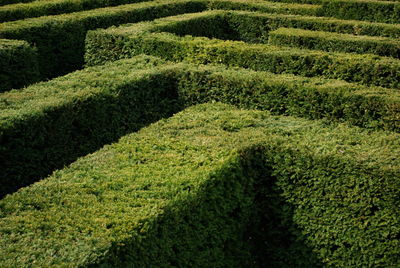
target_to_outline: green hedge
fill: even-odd
[[[271,0],[275,2],[290,3],[299,3],[316,4],[320,4],[325,0]]]
[[[87,30],[105,27],[104,28],[124,23],[150,20],[160,17],[189,12],[197,12],[206,9],[204,1],[192,0],[178,0],[174,1],[156,1],[124,5],[79,12],[64,15],[50,16],[3,23],[0,28],[0,37],[4,38],[25,40],[32,44],[35,44],[38,49],[39,57],[39,65],[42,79],[54,77],[65,74],[82,67],[83,63],[84,47],[84,41]]]
[[[197,14],[189,14],[148,23],[144,23],[118,27],[105,30],[90,31],[87,35],[85,60],[88,65],[100,64],[110,60],[114,60],[128,57],[142,53],[158,56],[172,60],[186,60],[198,63],[221,63],[231,66],[236,66],[277,73],[285,72],[305,76],[324,76],[330,78],[340,79],[351,82],[358,82],[368,85],[374,85],[392,88],[400,88],[400,60],[370,55],[359,55],[306,50],[268,45],[252,45],[241,42],[223,41],[215,39],[183,37],[167,33],[157,33],[153,31],[170,31],[181,35],[187,33],[186,28],[194,35],[197,28],[200,35],[206,33],[208,37],[227,37],[231,39],[260,40],[265,36],[264,31],[246,31],[250,24],[241,24],[237,27],[229,27],[238,24],[224,22],[232,13],[206,12]],[[218,26],[224,24],[223,29]]]
[[[0,2],[0,6],[11,4],[23,3],[32,2],[36,0],[3,0]]]
[[[37,81],[39,77],[39,72],[37,54],[36,49],[31,47],[27,42],[23,41],[14,40],[0,39],[0,92],[15,88],[19,88]]]
[[[149,1],[150,0],[115,0],[111,1],[99,0],[79,0],[75,1],[65,0],[53,0],[51,1],[36,1],[29,3],[21,3],[10,5],[0,7],[0,22],[11,21],[29,18],[52,15],[62,14],[104,7],[110,6],[114,6],[118,5]]]
[[[272,13],[287,14],[291,14],[306,15],[315,16],[319,10],[320,6],[316,5],[302,4],[293,4],[272,2],[261,0],[211,0],[208,4],[208,9],[233,10],[245,10],[263,12]]]
[[[264,112],[238,110],[215,103],[191,108],[169,119],[157,123],[137,133],[126,136],[118,142],[79,160],[69,167],[56,172],[50,177],[0,201],[0,263],[2,267],[24,266],[119,267],[264,267],[271,263],[277,266],[302,267],[396,267],[400,265],[399,214],[400,165],[398,156],[400,152],[399,135],[380,132],[374,133],[344,126],[331,126],[319,121],[315,122],[287,117],[274,117]],[[258,245],[265,262],[257,263],[250,245]],[[281,239],[289,244],[271,249],[277,231],[281,233]],[[262,218],[260,230],[252,230],[253,220]]]
[[[94,151],[106,143],[114,141],[122,135],[138,129],[165,116],[169,116],[180,109],[176,107],[176,89],[168,85],[163,84],[163,80],[157,80],[157,72],[151,71],[151,80],[147,71],[137,72],[136,70],[160,64],[161,60],[145,57],[112,65],[86,69],[46,82],[39,83],[22,90],[8,92],[0,94],[0,143],[0,177],[1,183],[0,196],[14,191],[22,186],[29,184],[47,175],[56,168],[60,168],[74,160],[78,157]]]
[[[269,44],[280,46],[279,45],[310,49],[314,49],[328,51],[351,52],[360,53],[370,53],[382,56],[388,56],[400,59],[400,41],[394,39],[383,37],[355,36],[357,35],[340,34],[318,31],[313,31],[290,28],[280,28],[269,33]]]
[[[400,3],[391,1],[363,0],[331,0],[327,1],[324,1],[318,15],[329,16],[343,19],[362,20],[381,22],[390,23],[400,23]]]
[[[4,195],[41,178],[56,168],[70,162],[79,156],[94,150],[103,144],[112,141],[128,131],[133,131],[150,122],[191,105],[211,101],[220,101],[241,107],[268,110],[275,114],[295,115],[314,119],[321,118],[348,123],[369,128],[400,131],[400,93],[380,88],[370,88],[333,80],[313,79],[288,75],[278,75],[241,69],[229,70],[224,67],[200,66],[187,64],[167,65],[138,72],[137,69],[158,64],[161,60],[140,58],[136,59],[119,61],[103,67],[91,68],[52,81],[31,86],[20,92],[16,91],[0,95],[2,114],[0,118],[1,160],[0,176],[3,186],[0,195]]]

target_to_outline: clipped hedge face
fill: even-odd
[[[360,0],[353,0],[349,1],[343,0],[333,0],[331,1],[325,1],[322,3],[322,7],[318,14],[324,16],[340,18],[340,19],[363,20],[380,22],[389,23],[400,23],[400,3],[395,1],[388,1],[370,0],[366,1]]]
[[[0,39],[0,92],[14,88],[18,88],[38,81],[39,77],[39,71],[37,50],[29,45],[27,42],[14,40]]]
[[[394,39],[381,37],[375,37],[357,36],[345,34],[338,34],[319,31],[312,31],[290,28],[279,28],[279,29],[269,33],[269,44],[287,46],[309,49],[314,49],[328,51],[351,52],[360,53],[358,54],[368,53],[400,59],[400,42]]]

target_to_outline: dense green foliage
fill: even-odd
[[[269,33],[269,43],[275,45],[279,45],[310,49],[314,49],[328,51],[353,52],[358,53],[370,53],[382,56],[388,56],[400,59],[400,41],[396,39],[384,37],[377,37],[361,36],[345,34],[340,34],[318,31],[313,31],[290,28],[279,28],[279,29]]]
[[[1,194],[5,194],[46,175],[56,168],[70,162],[79,156],[94,150],[103,144],[114,140],[121,135],[188,106],[209,101],[217,101],[233,104],[239,107],[268,110],[275,114],[295,115],[314,119],[325,118],[365,127],[400,131],[400,92],[379,88],[370,88],[333,80],[316,79],[251,71],[242,69],[230,70],[220,66],[199,66],[186,64],[164,65],[154,68],[149,68],[163,62],[157,58],[140,57],[129,60],[123,60],[104,66],[90,68],[47,82],[32,86],[20,92],[16,91],[0,95],[2,114],[0,118],[1,138],[3,142],[0,159],[3,164],[0,174],[7,187],[3,187]],[[148,70],[136,71],[144,67]]]
[[[330,17],[334,17],[343,19],[360,20],[375,21],[379,22],[396,23],[400,23],[400,3],[395,1],[364,0],[324,0],[322,3],[322,7],[320,11],[319,10],[319,15]]]
[[[196,14],[189,14],[148,22],[88,32],[86,40],[86,50],[85,59],[88,65],[100,64],[107,61],[124,58],[143,53],[162,57],[172,60],[185,60],[198,63],[221,63],[231,66],[236,66],[277,73],[291,73],[304,76],[325,76],[329,78],[337,78],[351,82],[360,82],[367,85],[374,85],[392,88],[400,88],[400,60],[370,55],[359,55],[308,50],[280,47],[265,44],[259,45],[239,42],[181,36],[190,32],[194,35],[200,35],[217,38],[243,40],[264,40],[265,33],[253,24],[254,20],[250,16],[247,21],[241,15],[239,20],[236,20],[235,12],[214,11]],[[166,33],[161,33],[165,31],[176,34]]]
[[[74,160],[78,157],[96,150],[106,143],[114,141],[122,135],[136,130],[163,117],[168,116],[177,111],[175,89],[168,85],[161,84],[162,80],[151,80],[146,71],[136,72],[139,68],[150,67],[158,64],[162,61],[157,59],[144,57],[113,65],[82,70],[54,80],[37,84],[21,90],[0,94],[0,138],[1,142],[0,151],[0,157],[1,167],[0,171],[1,185],[0,196],[29,184],[47,175],[56,168],[60,168]],[[152,78],[157,75],[153,73]]]
[[[124,23],[148,20],[160,17],[189,12],[195,12],[205,9],[205,5],[202,1],[190,0],[156,1],[132,4],[91,10],[62,15],[42,17],[4,23],[0,24],[0,38],[18,39],[25,40],[36,45],[39,55],[39,66],[42,79],[58,76],[64,74],[82,67],[84,51],[84,41],[86,33],[89,29],[104,28]]]
[[[22,3],[26,3],[36,1],[34,0],[3,0],[0,2],[0,6],[11,4]]]
[[[400,0],[34,0],[0,0],[0,267],[256,267],[286,268],[301,267],[400,267],[400,42]]]
[[[102,265],[106,267],[128,266],[139,267],[206,267],[211,264],[215,267],[257,267],[246,241],[250,237],[247,228],[257,209],[253,207],[258,202],[269,203],[268,211],[258,211],[267,218],[275,210],[282,219],[282,223],[266,222],[266,227],[276,225],[287,227],[285,236],[293,236],[312,249],[316,257],[296,255],[300,267],[317,267],[319,262],[329,266],[380,267],[398,266],[400,250],[399,237],[399,158],[392,157],[400,153],[399,135],[380,132],[374,133],[341,125],[336,126],[288,117],[273,117],[264,112],[238,110],[219,104],[209,104],[195,107],[134,134],[126,136],[118,142],[80,160],[69,167],[56,172],[50,177],[0,201],[0,241],[1,249],[0,262],[3,267],[18,265],[22,261],[40,266],[77,266]],[[276,261],[273,257],[285,255],[294,248],[284,248],[265,260]],[[282,197],[281,201],[274,199],[272,189]],[[295,226],[301,227],[301,231],[296,231]],[[272,243],[267,239],[263,244]]]
[[[33,83],[39,79],[39,69],[36,49],[31,47],[27,42],[23,41],[14,40],[0,39],[0,92],[14,88],[18,88]]]
[[[78,0],[74,1],[68,0],[53,0],[49,1],[34,1],[30,3],[21,3],[10,5],[0,7],[0,22],[11,21],[42,16],[62,14],[86,10],[90,9],[103,7],[110,6],[114,6],[124,4],[129,4],[137,2],[144,2],[150,0],[115,0],[111,1],[105,0]]]
[[[301,4],[292,4],[272,2],[261,0],[209,0],[207,5],[208,9],[231,10],[245,10],[263,12],[269,13],[290,14],[306,15],[315,16],[321,7],[317,5]]]

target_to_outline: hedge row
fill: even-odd
[[[156,75],[151,71],[153,80],[148,78],[149,74],[144,69],[141,73],[134,70],[159,64],[162,60],[146,57],[108,66],[92,68],[80,71],[46,82],[35,84],[23,90],[4,93],[0,94],[0,160],[1,196],[48,175],[51,171],[73,161],[78,157],[94,151],[106,143],[114,141],[121,136],[138,129],[165,116],[168,116],[177,111],[175,88],[162,84],[162,80],[157,80]]]
[[[400,139],[399,135],[382,132],[374,133],[344,126],[331,126],[319,121],[315,122],[287,117],[274,117],[264,112],[238,110],[215,103],[190,108],[170,119],[159,122],[137,133],[126,136],[118,142],[79,160],[69,167],[56,172],[50,177],[0,201],[0,263],[2,267],[29,266],[45,267],[50,266],[86,267],[91,266],[114,267],[263,267],[267,265],[298,267],[396,267],[400,265],[399,215],[400,173]],[[264,262],[257,263],[251,247],[260,249]],[[254,231],[254,221],[261,218],[260,229]],[[281,248],[273,248],[275,239],[280,239]]]
[[[39,72],[37,54],[36,49],[31,47],[27,42],[23,41],[14,40],[0,39],[0,92],[15,88],[19,88],[37,81],[39,77]]]
[[[280,28],[269,33],[269,44],[280,46],[279,45],[310,49],[314,49],[328,51],[351,52],[360,53],[370,53],[382,56],[388,56],[400,59],[400,41],[394,39],[383,37],[377,37],[359,36],[353,35],[332,33],[319,31],[313,31],[290,28]]]
[[[120,5],[125,4],[130,4],[132,3],[150,1],[148,0],[115,0],[111,1],[99,0],[78,0],[74,1],[66,0],[54,0],[50,1],[36,1],[29,3],[20,3],[11,5],[1,6],[0,9],[0,22],[11,21],[29,18],[52,15],[62,14],[69,13],[103,7]]]
[[[209,0],[208,3],[208,9],[231,10],[245,10],[263,12],[271,13],[288,14],[292,14],[316,16],[320,6],[316,5],[304,4],[292,4],[284,3],[272,2],[261,0]]]
[[[275,2],[290,3],[298,3],[315,4],[320,4],[325,0],[270,0]]]
[[[1,162],[0,177],[4,186],[0,195],[8,193],[41,178],[60,166],[70,162],[79,156],[89,152],[129,131],[133,131],[150,122],[188,106],[209,101],[217,101],[233,104],[239,107],[268,110],[275,114],[295,115],[313,119],[324,118],[370,128],[400,131],[400,93],[380,88],[370,88],[333,80],[313,79],[288,75],[278,75],[241,69],[231,70],[222,67],[200,66],[184,64],[169,65],[135,73],[139,67],[158,64],[162,60],[137,58],[115,62],[103,67],[89,68],[52,81],[32,86],[20,92],[11,92],[0,95],[2,114],[0,118],[0,130],[2,143],[0,158]]]
[[[186,60],[198,63],[221,63],[231,66],[236,66],[277,73],[283,72],[306,76],[325,76],[329,78],[340,79],[351,82],[360,82],[367,85],[374,85],[392,88],[400,88],[400,60],[370,55],[359,55],[295,49],[268,45],[252,45],[241,42],[216,40],[212,40],[205,38],[182,37],[168,33],[158,33],[152,32],[167,30],[179,34],[186,33],[189,28],[192,35],[196,35],[195,29],[200,35],[205,33],[209,37],[228,37],[234,39],[257,40],[265,34],[261,31],[246,31],[251,28],[258,29],[258,27],[250,27],[250,23],[230,28],[234,23],[223,23],[226,19],[230,20],[231,16],[234,12],[224,14],[216,12],[206,12],[198,14],[190,14],[157,21],[150,23],[144,23],[118,27],[105,30],[90,31],[87,35],[85,60],[88,65],[100,64],[110,60],[114,60],[128,57],[142,53],[158,56],[172,60]],[[249,17],[249,22],[253,21]],[[219,26],[223,24],[223,29]]]
[[[326,0],[322,2],[322,6],[319,11],[319,15],[335,17],[340,19],[363,20],[380,22],[391,23],[400,23],[400,3],[393,1],[362,0]]]
[[[39,66],[42,79],[54,77],[71,72],[82,67],[83,63],[84,47],[84,40],[87,31],[91,29],[104,28],[130,22],[136,22],[146,20],[151,20],[155,18],[190,12],[197,12],[205,9],[206,5],[203,1],[193,0],[178,0],[174,1],[155,1],[110,7],[62,15],[42,17],[10,22],[2,23],[0,29],[0,38],[18,39],[25,40],[32,44],[36,45],[39,55]]]
[[[32,2],[36,0],[3,0],[0,2],[0,6],[11,4],[23,3]]]

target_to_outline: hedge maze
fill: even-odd
[[[362,0],[169,0],[125,0],[111,1],[89,0],[2,0],[0,7],[0,267],[400,267],[400,1]]]

